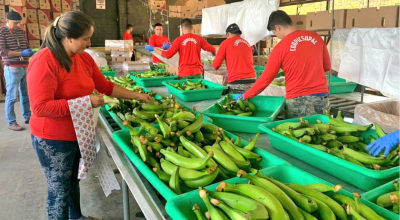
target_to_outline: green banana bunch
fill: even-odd
[[[255,113],[257,109],[256,109],[255,105],[248,100],[243,101],[240,99],[236,102],[232,99],[229,98],[229,94],[225,96],[224,104],[218,103],[215,104],[216,108],[218,108],[220,113],[221,114],[230,115],[247,116],[251,116]]]
[[[150,71],[142,72],[143,73],[133,72],[133,74],[134,76],[140,78],[157,78],[162,77],[173,76],[173,74],[168,72],[151,71],[150,69]]]
[[[193,81],[191,81],[187,79],[186,82],[182,83],[182,84],[178,82],[175,84],[174,84],[170,82],[168,84],[173,87],[179,90],[185,91],[194,90],[198,90],[207,89],[207,87],[204,83],[203,85],[203,80]]]
[[[378,197],[374,203],[375,203],[379,206],[380,206],[397,214],[399,214],[399,201],[398,201],[400,196],[399,193],[399,180],[397,179],[398,180],[394,180],[392,184],[393,187],[394,188],[383,194],[378,196]]]

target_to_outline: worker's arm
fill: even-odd
[[[209,53],[215,54],[216,52],[216,48],[214,47],[210,44],[203,38],[201,38],[202,40],[203,41],[201,45],[203,50],[206,51],[211,52]]]
[[[249,99],[259,94],[260,93],[274,80],[278,73],[281,67],[282,62],[281,57],[280,51],[274,49],[270,54],[267,64],[261,76],[248,91],[244,93],[244,97],[245,99]]]
[[[325,72],[329,71],[330,69],[331,71],[331,64],[330,57],[329,53],[325,44],[323,44],[323,67]]]
[[[215,59],[213,61],[212,65],[215,70],[218,70],[221,66],[223,61],[225,60],[226,56],[226,44],[222,43],[219,48],[218,53],[216,55]]]
[[[164,51],[158,48],[155,48],[155,51],[161,55],[161,56],[166,58],[168,59],[174,56],[179,50],[180,46],[180,42],[179,40],[175,40],[172,44],[170,48],[166,51]]]

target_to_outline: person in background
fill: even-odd
[[[400,139],[400,130],[397,130],[384,136],[376,140],[369,144],[366,148],[366,150],[369,150],[369,154],[373,155],[374,156],[378,156],[384,149],[384,156],[388,156],[392,149],[399,145]]]
[[[283,11],[278,10],[271,13],[268,23],[268,30],[273,32],[281,40],[270,54],[265,68],[261,76],[248,91],[235,99],[249,99],[255,96],[264,90],[273,80],[277,75],[281,68],[285,74],[286,100],[286,117],[289,118],[319,114],[323,114],[325,110],[329,109],[328,88],[325,72],[330,70],[331,66],[329,54],[323,39],[316,33],[308,31],[300,31],[293,25],[290,17]]]
[[[127,24],[126,29],[126,30],[123,35],[123,40],[132,40],[133,45],[134,45],[132,33],[133,29],[133,26],[131,24]],[[135,52],[133,48],[131,59],[131,61],[135,61]]]
[[[79,220],[95,219],[82,216],[80,204],[80,194],[78,174],[78,169],[81,160],[85,160],[81,155],[80,144],[77,140],[76,128],[82,133],[88,126],[84,121],[79,123],[77,127],[75,121],[72,120],[72,116],[77,114],[74,109],[88,109],[88,103],[92,109],[104,105],[103,94],[92,94],[94,90],[110,96],[149,102],[151,96],[127,90],[108,81],[100,71],[92,57],[84,51],[91,43],[90,39],[93,34],[95,25],[93,20],[86,14],[80,11],[69,11],[56,18],[47,28],[45,39],[40,49],[32,58],[28,68],[27,76],[28,92],[31,103],[32,114],[30,126],[33,147],[38,157],[48,183],[47,211],[48,219],[53,220]],[[87,104],[81,100],[90,96]],[[74,108],[70,111],[70,104],[76,102]],[[86,134],[84,138],[90,138]]]
[[[173,56],[179,51],[179,78],[185,77],[186,78],[202,78],[203,70],[203,66],[200,54],[202,49],[211,53],[215,56],[216,49],[211,45],[203,38],[198,35],[192,33],[192,23],[190,19],[185,18],[181,22],[181,28],[183,35],[179,37],[174,41],[169,49],[166,52],[159,48],[154,48],[154,52],[155,51],[162,56],[169,59]]]
[[[25,124],[29,124],[31,113],[26,80],[26,74],[29,61],[29,57],[33,55],[34,53],[29,47],[25,32],[19,27],[22,19],[21,15],[14,11],[10,11],[7,15],[6,20],[6,25],[0,28],[0,54],[4,63],[4,75],[6,83],[5,112],[6,120],[10,130],[17,131],[25,129],[19,125],[16,120],[16,116],[14,110],[14,105],[17,99],[17,94],[19,90],[21,109]]]
[[[147,49],[149,51],[154,51],[155,46],[156,47],[159,47],[163,49],[163,50],[167,50],[169,49],[171,45],[169,40],[167,36],[163,35],[163,29],[162,24],[158,23],[157,22],[154,26],[154,35],[152,35],[149,39],[149,45],[148,45],[144,48]],[[157,65],[159,63],[163,63],[163,62],[153,55],[152,57],[153,61],[153,65]]]
[[[253,84],[256,80],[256,75],[255,70],[253,66],[253,60],[252,51],[253,47],[244,39],[241,36],[242,33],[238,25],[234,23],[228,26],[226,30],[227,39],[222,42],[220,46],[217,54],[213,62],[213,69],[218,70],[225,59],[226,63],[228,72],[227,76],[228,80],[229,93],[237,94],[241,94],[250,89]]]

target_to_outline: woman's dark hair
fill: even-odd
[[[292,25],[292,21],[289,15],[287,15],[287,13],[281,10],[277,10],[277,11],[272,12],[269,18],[267,27],[268,31],[276,30],[275,29],[275,25],[280,25],[284,27],[287,27]]]
[[[40,49],[42,49],[46,47],[50,49],[59,62],[61,66],[69,72],[71,68],[72,62],[67,53],[62,43],[62,39],[69,38],[77,39],[82,36],[94,26],[94,22],[92,18],[80,11],[69,11],[56,18],[53,22],[50,23],[46,30],[45,39]]]

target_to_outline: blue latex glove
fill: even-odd
[[[381,150],[385,150],[384,153],[385,157],[386,155],[387,157],[391,150],[399,144],[400,132],[400,130],[395,131],[395,132],[388,134],[381,138],[376,140],[368,145],[366,148],[366,150],[370,150],[369,154],[374,155],[372,156],[377,156],[383,151]]]
[[[150,45],[146,45],[145,48],[147,50],[151,52],[154,51],[154,47]]]
[[[237,102],[239,99],[244,100],[245,100],[243,96],[243,94],[242,94],[238,96],[234,98],[233,99]]]
[[[215,58],[216,54],[216,53],[212,53],[212,54]]]
[[[162,48],[164,50],[168,50],[171,46],[171,44],[169,43],[163,43]]]
[[[22,51],[21,52],[21,56],[24,57],[28,57],[32,56],[35,52],[32,51],[32,49],[26,49]]]

